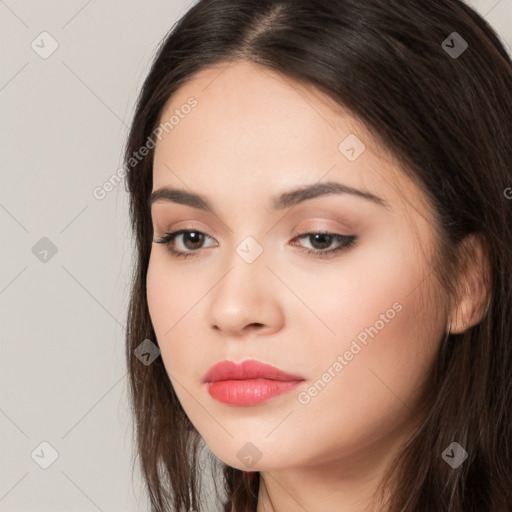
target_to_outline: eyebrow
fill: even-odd
[[[387,201],[373,194],[336,182],[324,182],[305,186],[282,193],[271,200],[272,209],[277,210],[296,205],[304,201],[323,196],[338,194],[349,194],[372,202],[385,208],[389,208]],[[160,202],[165,201],[185,205],[202,210],[209,210],[214,211],[210,203],[205,196],[181,189],[166,187],[162,187],[152,192],[148,202],[150,208],[156,202]]]

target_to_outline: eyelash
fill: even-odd
[[[316,235],[329,235],[335,238],[334,239],[342,242],[339,247],[325,251],[314,249],[301,248],[309,254],[314,254],[314,257],[322,258],[326,258],[340,252],[345,251],[354,246],[357,239],[356,235],[344,235],[321,230],[321,231],[302,233],[295,237],[294,240]],[[187,258],[200,250],[190,251],[178,251],[172,247],[172,243],[176,237],[182,234],[193,233],[198,233],[204,235],[209,238],[212,238],[197,230],[187,229],[183,229],[166,233],[162,237],[155,241],[155,243],[167,245],[166,246],[173,257]]]

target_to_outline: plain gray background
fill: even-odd
[[[2,237],[2,256],[0,270],[1,342],[0,447],[0,512],[53,511],[149,511],[137,466],[132,481],[131,460],[133,455],[124,354],[125,322],[133,252],[124,182],[100,200],[92,192],[110,178],[122,165],[122,151],[137,95],[159,41],[195,0],[149,1],[118,0],[28,1],[0,0],[0,100],[2,164],[0,196],[0,222]],[[469,3],[495,27],[510,50],[512,43],[512,0],[476,0]],[[40,467],[51,462],[53,450],[59,455],[47,469]],[[50,55],[45,55],[57,44],[57,49]]]

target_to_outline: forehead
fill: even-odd
[[[185,84],[171,97],[161,115],[160,122],[163,123],[184,106],[192,96],[197,100],[197,106],[170,132],[169,143],[177,145],[184,139],[194,135],[204,150],[211,141],[214,147],[218,148],[217,155],[224,149],[229,149],[231,157],[243,151],[245,156],[251,153],[258,159],[263,156],[258,148],[271,149],[273,158],[285,157],[291,158],[293,154],[308,153],[318,158],[322,153],[326,159],[331,159],[339,153],[340,136],[358,132],[360,138],[366,139],[366,145],[372,143],[363,125],[343,110],[337,103],[310,86],[305,86],[273,70],[243,61],[219,64],[201,71]]]
[[[160,123],[167,123],[173,115],[176,123],[156,143],[153,176],[154,189],[167,185],[183,187],[184,184],[194,191],[222,196],[222,191],[229,188],[245,196],[267,198],[287,189],[322,180],[336,180],[350,186],[364,189],[383,197],[392,205],[407,196],[420,209],[429,210],[422,194],[400,169],[390,153],[376,143],[365,126],[333,100],[313,87],[301,84],[277,72],[251,63],[239,61],[219,64],[201,71],[177,90],[167,103],[161,114]],[[197,102],[194,108],[183,108],[192,98]]]

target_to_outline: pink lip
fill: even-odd
[[[211,396],[220,401],[231,405],[244,406],[257,405],[273,397],[292,390],[305,380],[303,377],[284,372],[275,367],[253,360],[246,360],[238,364],[231,361],[223,361],[210,368],[203,378],[202,382],[207,384],[208,390]]]
[[[211,367],[203,377],[203,382],[215,382],[225,380],[268,379],[282,381],[295,381],[304,380],[303,377],[287,373],[273,366],[262,363],[253,359],[249,359],[238,363],[226,360],[218,363]]]

